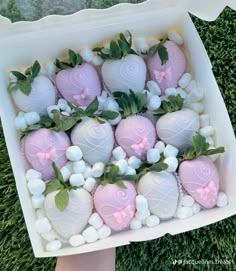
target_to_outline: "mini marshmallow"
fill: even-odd
[[[91,173],[93,177],[98,178],[102,176],[104,172],[105,166],[105,164],[101,162],[98,162],[93,165]]]
[[[181,219],[185,219],[191,217],[193,214],[192,208],[190,207],[179,207],[177,210],[176,217],[177,215],[177,218]]]
[[[51,231],[52,229],[52,227],[48,219],[49,218],[44,217],[43,218],[37,219],[35,223],[35,226],[38,233],[46,233]]]
[[[46,216],[44,210],[45,209],[40,209],[36,210],[36,217],[39,219],[44,218]]]
[[[85,241],[84,237],[80,234],[72,236],[71,236],[69,240],[70,245],[74,247],[76,247],[84,244],[85,242]]]
[[[57,237],[57,236],[54,230],[52,230],[46,233],[42,233],[41,235],[43,238],[44,239],[49,242],[50,242],[56,239]]]
[[[69,169],[69,168],[65,166],[60,169],[62,175],[65,182],[68,181],[72,173]]]
[[[126,171],[125,174],[126,175],[136,175],[136,170],[133,168],[129,166],[128,166]]]
[[[153,37],[149,39],[148,42],[150,48],[155,45],[158,45],[160,42],[160,40],[156,38],[153,38]]]
[[[72,110],[69,105],[67,105],[64,111],[68,113],[69,114],[73,113],[72,112]]]
[[[86,169],[86,164],[84,160],[79,160],[81,161],[73,162],[72,166],[72,170],[75,174],[78,173],[84,173]]]
[[[146,94],[147,96],[147,100],[149,103],[150,99],[154,96],[154,94],[147,90],[144,90],[143,89],[142,94]]]
[[[152,81],[148,81],[147,83],[147,87],[152,94],[159,96],[161,95],[161,90],[160,88],[156,82],[151,80]]]
[[[195,88],[191,90],[187,97],[187,102],[189,103],[198,102],[202,100],[204,96],[204,92],[202,88]]]
[[[30,181],[29,179],[28,186],[29,192],[33,195],[38,195],[42,194],[45,190],[46,189],[46,185],[44,181],[40,179],[31,179]]]
[[[94,55],[93,51],[89,48],[87,48],[83,49],[80,53],[80,54],[84,61],[89,62],[91,62],[93,60],[94,56]]]
[[[208,137],[206,137],[206,141],[210,146],[214,146],[215,143],[212,137],[210,136]]]
[[[120,122],[122,118],[120,114],[114,119],[112,120],[107,121],[112,125],[115,126],[116,125]]]
[[[95,228],[91,226],[89,227],[88,228],[84,230],[82,234],[86,242],[89,243],[95,242],[98,238],[98,234]]]
[[[184,87],[185,89],[190,82],[191,80],[191,75],[190,73],[187,73],[183,74],[183,75],[178,82],[179,86],[184,89]]]
[[[168,32],[168,39],[174,42],[178,45],[183,45],[184,41],[181,35],[176,32],[177,31],[171,30],[169,31]]]
[[[61,114],[65,116],[70,116],[70,114],[64,111],[62,111]]]
[[[81,150],[78,146],[71,146],[67,148],[66,152],[66,156],[68,159],[69,160],[74,162],[77,161],[81,160],[81,159],[83,156],[83,154]]]
[[[164,149],[165,149],[165,145],[164,142],[160,141],[159,141],[155,144],[155,148],[158,149],[160,154],[163,153]]]
[[[157,215],[152,215],[148,217],[147,217],[145,221],[145,224],[149,227],[153,227],[159,225],[160,221],[159,217],[155,216]]]
[[[139,220],[141,220],[146,219],[149,215],[150,217],[150,212],[148,208],[145,212],[141,212],[137,211],[135,214],[135,218]]]
[[[130,225],[130,229],[133,230],[137,230],[141,228],[142,228],[142,222],[139,220],[135,218],[134,217],[131,221]]]
[[[159,96],[155,95],[153,95],[151,99],[149,101],[147,105],[148,110],[153,111],[158,109],[159,107],[160,109],[161,104],[161,100]]]
[[[48,62],[45,68],[46,72],[49,76],[51,76],[55,75],[56,71],[56,67],[53,62],[49,62],[49,64]]]
[[[62,244],[60,240],[56,240],[49,242],[46,246],[46,250],[49,251],[54,251],[59,250],[62,246]]]
[[[29,169],[28,171],[27,169],[26,176],[26,180],[28,181],[34,179],[42,179],[42,174],[38,171],[33,169]]]
[[[188,108],[194,111],[199,114],[201,114],[204,110],[204,105],[201,103],[195,102],[197,103],[192,103],[188,104]]]
[[[65,164],[65,168],[66,166],[70,172],[73,172],[73,171],[73,167],[75,163],[79,163],[77,162],[73,162],[69,161]],[[78,172],[74,172],[75,173],[76,173]]]
[[[125,159],[126,158],[126,154],[122,147],[118,146],[119,147],[114,148],[112,152],[112,154],[115,159],[116,161],[117,159],[117,161],[121,159]]]
[[[128,166],[127,161],[125,159],[121,159],[119,160],[114,164],[119,167],[119,175],[124,175],[127,170]]]
[[[192,210],[193,214],[199,213],[201,209],[201,206],[197,203],[195,202],[192,206]]]
[[[103,110],[104,108],[105,102],[106,104],[107,97],[103,96],[98,96],[100,97],[97,97],[99,103],[98,110]]]
[[[104,104],[104,110],[113,111],[117,112],[119,111],[119,107],[118,103],[113,99],[115,98],[110,97],[108,98],[107,98],[105,103]]]
[[[180,95],[182,99],[184,99],[185,100],[187,96],[186,92],[181,88],[179,86],[176,90],[177,95]]]
[[[31,199],[33,208],[38,209],[36,208],[41,208],[43,205],[45,198],[46,197],[42,194],[38,195],[33,195]]]
[[[141,160],[135,156],[131,156],[128,160],[128,165],[131,167],[135,169],[138,169],[139,168],[141,164]]]
[[[92,177],[92,168],[90,166],[86,166],[85,169],[84,173],[83,174],[84,178],[87,178]]]
[[[200,122],[201,129],[202,128],[210,125],[210,118],[208,114],[203,114],[199,116]]]
[[[96,55],[94,55],[92,60],[92,64],[94,64],[96,66],[101,66],[102,65],[104,61],[100,56]]]
[[[149,149],[147,153],[147,162],[153,164],[151,163],[155,163],[159,161],[160,159],[160,153],[158,149],[154,148],[153,149]]]
[[[92,177],[88,177],[85,182],[83,186],[83,188],[85,188],[88,192],[92,192],[96,184],[96,180]]]
[[[227,206],[228,202],[228,200],[227,195],[223,192],[219,192],[217,199],[217,203],[216,205],[221,208]]]
[[[149,50],[149,46],[146,40],[147,39],[141,38],[137,38],[135,42],[136,42],[136,47],[138,52],[139,51],[141,53],[145,53]]]
[[[100,239],[104,239],[110,236],[111,234],[111,228],[106,225],[103,225],[97,232],[99,240]]]
[[[177,89],[175,88],[168,88],[165,90],[165,94],[168,98],[168,96],[175,96],[179,93],[177,93]]]
[[[72,174],[70,177],[69,181],[71,185],[76,186],[80,186],[84,185],[85,181],[84,180],[84,176],[80,173],[76,173],[78,174]]]
[[[30,125],[28,126],[38,123],[40,120],[40,115],[36,112],[28,112],[24,114],[25,122],[26,120],[27,125]]]
[[[137,196],[136,197],[136,208],[139,213],[143,213],[147,211],[148,211],[148,204],[147,200],[144,196],[140,195],[139,195]]]
[[[164,164],[165,162],[168,166],[167,171],[170,172],[175,172],[178,166],[178,159],[175,157],[168,157],[164,159]]]
[[[195,80],[191,80],[185,89],[186,92],[189,93],[190,93],[191,90],[197,87],[197,84]]]
[[[184,195],[181,200],[181,205],[185,207],[189,207],[193,206],[194,202],[194,199],[190,196],[188,195]]]
[[[26,129],[28,125],[27,124],[25,118],[22,116],[18,116],[14,119],[14,123],[15,127],[17,130]]]
[[[166,158],[169,157],[176,157],[178,154],[179,150],[175,147],[169,144],[167,144],[164,150],[164,155]]]
[[[59,108],[60,109],[64,111],[64,109],[65,111],[68,105],[67,101],[66,100],[61,98],[60,100],[59,98],[57,105]]]
[[[52,105],[48,107],[47,110],[48,116],[52,119],[53,119],[53,115],[54,116],[52,112],[54,110],[60,111],[60,108],[56,105]]]
[[[213,135],[215,131],[213,127],[211,126],[205,126],[207,127],[200,128],[199,132],[200,134],[201,135],[205,137],[208,137]]]
[[[88,221],[88,223],[96,229],[102,228],[100,227],[103,225],[103,221],[101,217],[100,217],[98,213],[93,213],[90,217]]]

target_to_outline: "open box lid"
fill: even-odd
[[[65,24],[70,23],[76,18],[78,24],[78,15],[81,20],[84,18],[87,22],[89,17],[96,19],[97,16],[105,18],[107,13],[113,12],[115,16],[119,16],[119,14],[124,13],[128,5],[135,5],[131,8],[136,10],[134,11],[142,13],[146,10],[150,10],[157,9],[161,11],[165,9],[174,9],[185,12],[188,12],[194,15],[203,20],[212,21],[216,19],[227,5],[236,11],[236,0],[214,0],[214,4],[212,0],[148,0],[139,4],[122,3],[117,5],[115,9],[112,8],[115,6],[105,9],[98,10],[90,9],[85,9],[68,16],[53,15],[47,16],[38,21],[34,22],[17,22],[12,24],[10,20],[0,15],[0,33],[9,35],[9,34],[13,35],[16,33],[37,30],[40,24],[41,27],[45,25],[49,26],[51,25],[55,25],[55,21],[59,16],[61,24]],[[96,12],[96,16],[92,17],[94,16]]]

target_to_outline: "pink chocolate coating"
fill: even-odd
[[[205,156],[201,156],[196,159],[188,161],[185,161],[180,164],[179,171],[179,177],[181,182],[188,193],[201,205],[206,208],[211,208],[216,205],[219,188],[219,177],[216,166],[214,164],[211,159]]]
[[[147,151],[153,147],[156,141],[156,131],[151,121],[145,117],[141,116],[130,116],[125,119],[121,120],[121,121],[117,127],[115,132],[115,136],[118,144],[124,149],[128,156],[135,156],[145,161]]]
[[[56,77],[56,85],[59,91],[66,100],[78,106],[85,106],[90,104],[95,98],[101,94],[101,84],[99,76],[95,68],[89,64],[86,63],[74,68],[60,71]]]
[[[33,169],[37,170],[42,173],[44,180],[48,180],[54,176],[54,172],[52,166],[53,161],[59,168],[63,167],[66,163],[67,159],[65,154],[67,149],[71,144],[69,138],[66,133],[62,132],[56,132],[43,128],[38,130],[34,131],[27,135],[24,144],[24,149],[26,158],[32,167]]]
[[[104,186],[99,185],[95,192],[94,197],[94,202],[95,208],[99,215],[101,216],[107,226],[108,225],[113,231],[120,231],[128,227],[133,217],[134,217],[136,205],[135,206],[136,191],[133,184],[125,180],[124,183],[127,188],[122,188],[114,184],[108,184]]]
[[[178,82],[184,73],[186,69],[186,60],[185,56],[183,52],[174,42],[170,41],[166,41],[163,45],[167,48],[168,54],[168,60],[166,64],[162,65],[161,64],[161,60],[159,56],[158,52],[157,52],[152,56],[148,58],[147,62],[147,66],[151,80],[157,82],[162,91],[162,94],[165,94],[165,89],[167,88],[171,88],[171,87],[175,88],[178,86]]]

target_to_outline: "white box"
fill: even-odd
[[[184,0],[180,1],[168,0],[162,1],[150,0],[139,5],[123,4],[104,10],[84,10],[68,16],[49,16],[35,22],[20,22],[12,24],[8,19],[0,17],[0,72],[0,113],[9,154],[24,215],[35,257],[48,257],[74,254],[87,252],[125,245],[131,242],[155,239],[169,233],[173,235],[198,228],[219,221],[236,213],[236,169],[235,165],[236,155],[236,142],[228,114],[218,87],[212,72],[210,62],[201,40],[188,14],[190,12],[205,20],[215,20],[226,5],[236,8],[235,1],[219,0],[213,4],[211,0],[190,1]],[[171,28],[175,28],[180,30],[184,38],[186,51],[191,58],[191,69],[195,78],[206,91],[205,96],[205,111],[210,115],[212,124],[215,128],[217,144],[225,146],[226,152],[222,155],[217,163],[221,179],[221,187],[227,194],[229,201],[228,206],[222,209],[216,208],[201,212],[186,220],[172,219],[161,223],[158,227],[150,228],[143,228],[137,231],[128,231],[117,233],[103,240],[76,248],[66,248],[53,252],[46,252],[44,243],[35,229],[35,212],[32,207],[25,180],[25,167],[19,137],[14,126],[14,119],[16,115],[16,111],[6,89],[8,83],[7,71],[12,68],[27,66],[37,58],[42,63],[60,56],[66,48],[79,49],[89,44],[94,45],[111,37],[120,32],[130,30],[134,37],[157,34],[161,36]]]

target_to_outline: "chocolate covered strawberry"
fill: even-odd
[[[94,50],[105,60],[103,64],[101,69],[102,77],[106,86],[112,92],[119,91],[128,92],[130,88],[135,92],[140,92],[144,89],[147,69],[144,60],[139,56],[135,52],[131,47],[132,45],[132,36],[128,31],[128,39],[121,33],[119,38],[117,41],[111,40],[109,48],[95,48]]]
[[[61,62],[57,58],[56,62],[56,66],[61,70],[57,73],[56,78],[56,85],[59,91],[66,100],[78,106],[87,106],[93,101],[95,97],[101,95],[101,84],[99,76],[96,70],[92,65],[87,63],[83,63],[82,57],[71,50],[69,50],[70,63]]]

